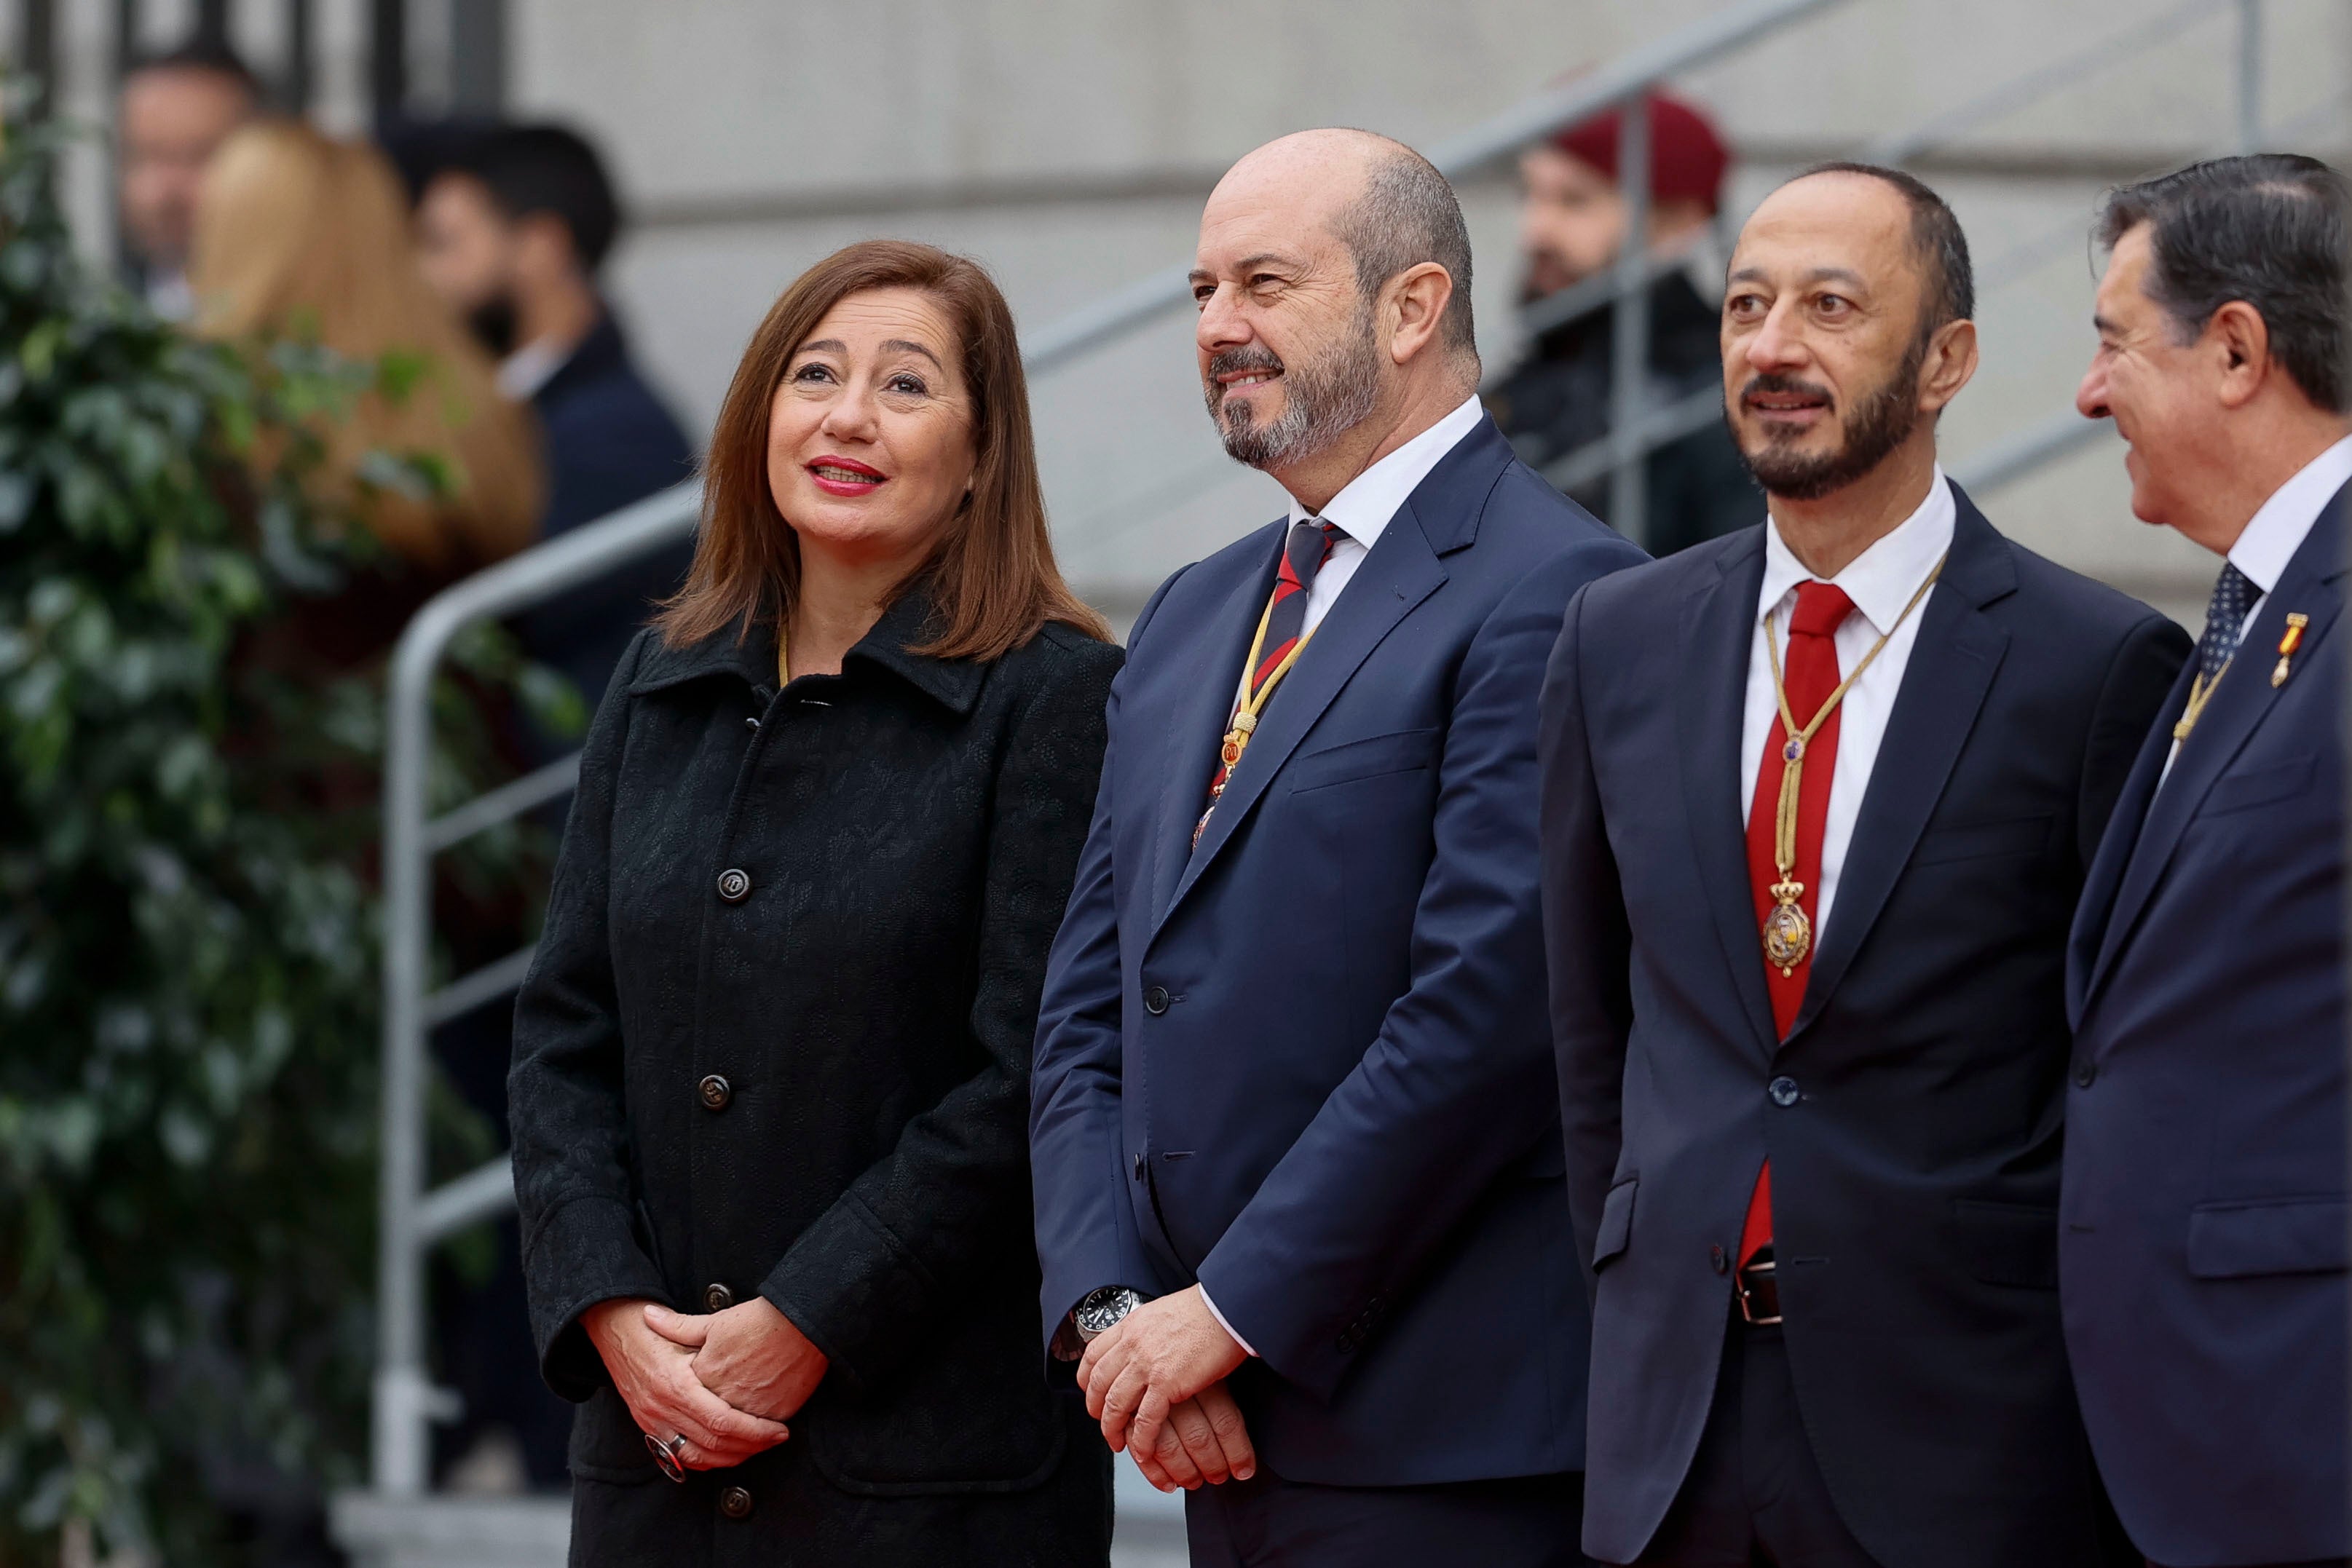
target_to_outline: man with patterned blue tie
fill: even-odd
[[[1545,658],[1573,591],[1642,556],[1524,467],[1477,402],[1467,234],[1452,188],[1409,148],[1360,131],[1312,131],[1274,141],[1237,163],[1209,200],[1193,277],[1200,375],[1228,454],[1273,476],[1294,498],[1290,515],[1170,579],[1138,619],[1109,706],[1109,747],[1094,823],[1045,986],[1033,1090],[1033,1166],[1045,1331],[1104,1428],[1158,1485],[1184,1485],[1196,1565],[1578,1565],[1586,1341],[1550,1083],[1535,861],[1536,702]]]
[[[2352,486],[2352,389],[2345,306],[2352,199],[2342,175],[2308,158],[2265,154],[2204,163],[2114,193],[2099,224],[2111,257],[2095,305],[2100,344],[2077,399],[2087,417],[2112,418],[2127,442],[2135,513],[2225,557],[2200,645],[2142,749],[2086,884],[2069,953],[2068,1003],[2077,1033],[2067,1110],[2060,1262],[2063,1321],[2088,1433],[2121,1520],[2151,1563],[2175,1567],[2344,1563],[2352,1553],[2352,1355],[2347,1355],[2347,1048],[2343,767],[2345,514]]]

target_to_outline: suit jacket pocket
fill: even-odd
[[[2057,1218],[2054,1207],[1973,1199],[1958,1199],[1952,1203],[1958,1255],[1972,1278],[1985,1283],[2045,1290],[2057,1289]]]
[[[1626,1177],[1612,1186],[1606,1196],[1594,1245],[1593,1268],[1596,1273],[1608,1262],[1625,1249],[1629,1242],[1639,1176]]]
[[[2038,854],[2048,847],[2054,819],[2046,815],[1995,822],[1933,828],[1922,835],[1911,862],[1914,866],[1947,862],[2014,854]]]
[[[2224,775],[2210,787],[2199,814],[2209,817],[2249,809],[2300,795],[2311,788],[2316,774],[2316,758],[2306,755],[2285,762]]]
[[[578,1479],[608,1483],[634,1484],[651,1480],[659,1475],[642,1432],[614,1387],[604,1383],[576,1409],[567,1453],[568,1468]]]
[[[1292,790],[1301,791],[1376,776],[1426,769],[1434,758],[1440,732],[1435,727],[1382,734],[1345,742],[1293,758],[1286,772]]]
[[[2352,1202],[2337,1196],[2210,1203],[2196,1206],[2189,1215],[2187,1257],[2190,1275],[2206,1280],[2345,1271],[2352,1246],[2347,1240],[2347,1221],[2352,1221]]]

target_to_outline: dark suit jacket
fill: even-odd
[[[531,399],[543,433],[551,490],[540,537],[549,539],[692,476],[693,451],[677,423],[635,370],[617,325],[608,313]],[[622,567],[523,615],[520,628],[531,654],[564,672],[593,707],[619,659],[656,601],[676,591],[691,559],[691,542],[681,542],[644,559]]]
[[[1731,1264],[1751,1186],[1769,1154],[1787,1350],[1809,1437],[1842,1518],[1877,1559],[1905,1568],[2077,1568],[2095,1562],[2096,1481],[2074,1405],[2054,1295],[2060,1117],[2068,1053],[2063,981],[2066,933],[2083,878],[2140,738],[2189,647],[2184,632],[2150,610],[2010,544],[1959,495],[1955,538],[1906,668],[1796,1023],[1776,1040],[1744,843],[1750,780],[1738,776],[1743,706],[1765,549],[1760,527],[1592,586],[1570,608],[1544,694],[1543,881],[1559,1076],[1578,1245],[1596,1278],[1585,1549],[1612,1563],[1638,1555],[1680,1488],[1706,1420],[1732,1308]]]
[[[2352,1555],[2352,1374],[2347,1374],[2347,1065],[2343,881],[2345,850],[2343,556],[2347,489],[2332,502],[2245,632],[2241,650],[2159,790],[2157,783],[2189,687],[2185,670],[2141,753],[2092,873],[2074,933],[2069,998],[2078,1033],[2068,1118],[2061,1260],[2065,1324],[2089,1434],[2119,1512],[2139,1547],[2170,1565],[2301,1561]],[[2271,682],[2288,612],[2311,618],[2284,685]]]
[[[1232,1382],[1265,1461],[1291,1480],[1381,1486],[1555,1472],[1580,1463],[1585,1305],[1570,1245],[1549,1082],[1535,866],[1535,721],[1542,664],[1573,591],[1642,557],[1517,464],[1492,423],[1483,422],[1439,463],[1390,522],[1272,701],[1197,850],[1189,850],[1250,638],[1271,591],[1285,523],[1271,525],[1170,580],[1139,620],[1109,706],[1109,756],[1071,904],[1049,962],[1034,1080],[1032,1145],[1045,1320],[1050,1330],[1088,1291],[1113,1282],[1165,1293],[1198,1281],[1259,1354]]]

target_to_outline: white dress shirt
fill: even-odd
[[[1821,875],[1814,909],[1815,950],[1828,925],[1844,860],[1887,725],[1933,590],[1897,628],[1897,619],[1951,547],[1957,506],[1939,465],[1927,497],[1912,515],[1828,580],[1846,592],[1854,606],[1833,637],[1842,678],[1851,674],[1880,636],[1892,632],[1885,645],[1841,701],[1838,738],[1824,831]],[[1790,625],[1799,585],[1813,577],[1782,541],[1776,521],[1768,519],[1765,534],[1766,560],[1748,667],[1740,751],[1743,821],[1752,821],[1760,759],[1779,707],[1766,641],[1767,615],[1784,668]],[[1777,770],[1769,787],[1777,791],[1780,779]]]
[[[2251,582],[2256,591],[2240,628],[2241,643],[2295,553],[2299,550],[2326,504],[2352,477],[2352,437],[2346,437],[2324,451],[2273,492],[2251,518],[2226,557]],[[2182,742],[2175,739],[2159,779],[2159,788],[2178,758]]]
[[[1462,441],[1484,417],[1483,403],[1475,394],[1444,417],[1370,465],[1334,496],[1319,514],[1293,497],[1288,522],[1328,521],[1341,530],[1310,586],[1301,636],[1310,634],[1320,623],[1395,514],[1442,458]],[[1235,710],[1246,692],[1246,668],[1236,686]]]
[[[1320,623],[1395,514],[1437,464],[1475,428],[1484,416],[1483,402],[1475,393],[1438,422],[1371,465],[1334,496],[1319,514],[1293,497],[1289,522],[1320,521],[1333,524],[1341,531],[1310,586],[1301,637],[1311,633]],[[1202,1299],[1212,1314],[1246,1354],[1257,1354],[1226,1319],[1202,1287]],[[1235,712],[1246,693],[1246,657],[1234,700]]]

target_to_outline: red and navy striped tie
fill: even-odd
[[[1256,698],[1304,634],[1311,583],[1337,544],[1339,531],[1335,525],[1315,519],[1293,523],[1279,567],[1255,667],[1249,672],[1248,696]],[[1221,761],[1209,789],[1212,803],[1221,794],[1231,768]]]

